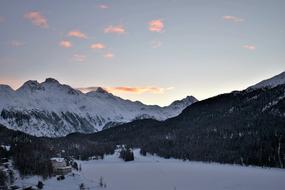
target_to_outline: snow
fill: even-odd
[[[12,146],[6,145],[1,145],[1,147],[7,151],[10,151],[11,147]]]
[[[277,100],[275,100],[271,102],[269,102],[264,108],[263,106],[262,112],[263,112],[269,109],[275,105],[279,103],[279,101],[285,98],[285,91],[284,94],[277,98]]]
[[[159,120],[164,120],[178,115],[186,107],[197,101],[194,97],[191,96],[165,107],[161,107],[153,105],[146,105],[141,103],[123,99],[105,91],[101,87],[94,91],[85,94],[67,85],[61,84],[54,79],[48,78],[44,82],[40,83],[36,81],[28,81],[15,91],[6,85],[0,85],[0,112],[4,109],[13,112],[19,112],[30,116],[30,120],[21,120],[21,125],[17,122],[15,117],[3,119],[0,115],[0,123],[11,129],[19,130],[37,136],[48,136],[52,137],[59,136],[64,136],[70,133],[77,132],[95,132],[102,129],[107,124],[111,122],[120,123],[129,122],[137,118],[153,118]],[[69,113],[73,114],[74,118],[80,118],[88,123],[88,131],[82,129],[87,126],[81,126],[80,122],[72,125],[62,113]],[[48,123],[55,114],[59,117],[60,121],[56,123],[61,126],[54,127],[54,123]]]
[[[57,181],[55,177],[44,181],[44,189],[49,190],[72,190],[79,189],[79,185],[83,183],[91,189],[99,189],[99,178],[103,177],[103,183],[107,184],[106,190],[175,190],[188,190],[190,189],[199,190],[267,190],[271,189],[278,190],[283,190],[285,186],[285,170],[281,169],[250,167],[245,167],[233,165],[225,165],[214,163],[191,162],[172,159],[164,159],[156,156],[148,155],[145,157],[140,155],[138,148],[135,151],[135,161],[125,162],[118,158],[118,153],[106,156],[104,160],[79,161],[82,167],[82,171],[76,173],[73,177],[70,173],[65,180]],[[17,185],[26,184],[37,184],[39,177],[31,177],[26,179],[17,181]]]
[[[285,84],[285,72],[283,72],[269,79],[265,80],[262,81],[248,88],[249,89],[254,89],[265,88],[265,87],[269,88],[273,88],[279,85],[284,84]]]

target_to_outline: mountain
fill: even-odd
[[[255,89],[268,87],[266,88],[272,88],[277,86],[281,84],[285,84],[285,72],[283,72],[273,77],[262,81],[248,88],[251,89]]]
[[[88,92],[86,94],[67,85],[59,83],[56,79],[48,78],[42,83],[32,80],[25,82],[20,88],[15,91],[6,85],[0,85],[0,123],[11,129],[17,130],[37,136],[46,136],[53,137],[64,136],[68,134],[76,132],[87,133],[97,132],[105,128],[108,128],[118,124],[129,122],[136,119],[151,118],[161,121],[171,117],[177,116],[186,107],[198,100],[191,96],[182,100],[176,101],[170,105],[165,107],[161,107],[154,105],[146,105],[138,101],[134,102],[129,100],[125,100],[110,93],[99,87],[96,91]]]
[[[285,168],[285,83],[272,88],[260,88],[252,90],[235,91],[231,93],[221,95],[197,102],[183,110],[183,112],[177,116],[160,122],[148,119],[144,120],[139,120],[124,124],[94,134],[90,134],[83,137],[79,134],[73,134],[67,137],[73,140],[82,138],[100,142],[111,143],[115,145],[120,144],[128,144],[128,145],[141,148],[143,153],[149,153],[158,155],[167,158],[177,158],[187,160],[225,163],[247,165],[252,165]]]
[[[177,158],[187,160],[214,162],[245,165],[253,165],[271,167],[285,168],[285,83],[271,88],[261,88],[239,91],[223,94],[197,102],[183,110],[178,116],[161,121],[158,121],[150,118],[137,120],[119,125],[94,133],[87,134],[79,133],[73,133],[61,138],[50,138],[36,137],[17,131],[7,129],[0,124],[0,144],[11,145],[11,152],[15,158],[24,158],[28,161],[22,162],[25,167],[30,162],[33,169],[34,163],[43,164],[44,162],[39,162],[39,157],[43,158],[55,156],[60,153],[64,156],[71,156],[75,158],[87,159],[94,156],[102,157],[106,154],[112,154],[118,145],[126,145],[131,147],[140,148],[142,154],[150,153],[167,158]],[[12,90],[7,87],[2,87],[9,92]],[[24,171],[29,171],[27,166]],[[4,113],[3,117],[8,117]]]
[[[187,160],[225,163],[247,165],[256,165],[261,166],[285,168],[285,82],[274,87],[260,88],[233,92],[216,96],[208,99],[197,102],[183,110],[178,116],[162,121],[157,121],[150,119],[139,120],[124,124],[93,134],[86,135],[76,134],[72,134],[67,137],[70,140],[74,141],[82,138],[97,142],[115,144],[113,145],[124,144],[141,148],[142,153],[156,154],[166,158],[177,158]]]

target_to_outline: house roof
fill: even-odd
[[[64,162],[64,158],[56,157],[54,157],[49,160],[59,162]]]

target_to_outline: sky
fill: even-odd
[[[141,101],[146,104],[169,105],[172,101],[192,95],[201,100],[223,93],[244,89],[262,80],[273,76],[285,71],[285,0],[279,0],[142,0],[63,0],[59,1],[41,0],[0,0],[0,84],[7,84],[16,89],[28,80],[37,80],[41,82],[49,77],[56,78],[60,82],[80,89],[85,92],[96,87],[101,86],[110,92],[123,98]]]

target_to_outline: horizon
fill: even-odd
[[[89,92],[91,92],[95,91],[99,88],[103,88],[103,90],[107,91],[107,92],[119,97],[125,99],[125,100],[138,101],[146,105],[157,105],[162,107],[167,106],[168,106],[172,103],[177,100],[181,100],[186,98],[190,96],[192,96],[198,100],[199,101],[205,100],[209,98],[211,98],[217,96],[221,94],[229,93],[235,91],[240,91],[244,90],[249,87],[257,84],[258,83],[276,76],[280,74],[285,73],[285,71],[282,72],[268,78],[264,79],[261,80],[242,89],[234,89],[228,92],[222,92],[222,93],[211,96],[204,99],[199,99],[193,95],[190,94],[183,97],[182,98],[173,100],[165,105],[153,104],[148,104],[139,100],[134,99],[130,99],[119,96],[120,93],[115,92],[111,92],[112,88],[112,87],[93,86],[91,87],[83,87],[77,88],[70,85],[66,83],[62,83],[62,82],[57,80],[57,79],[52,77],[48,77],[41,81],[31,79],[31,80],[24,81],[22,84],[15,88],[11,86],[8,84],[4,84],[0,83],[0,85],[7,85],[15,91],[22,87],[24,84],[25,83],[29,81],[35,81],[39,83],[43,83],[44,82],[48,79],[53,79],[60,83],[62,85],[67,85],[71,87],[76,90],[80,91],[81,93],[86,94]],[[110,91],[107,89],[111,89]]]
[[[83,2],[71,1],[62,1],[55,3],[45,0],[40,1],[30,0],[26,1],[6,1],[0,2],[0,84],[7,84],[15,90],[28,80],[43,81],[47,78],[53,78],[76,89],[81,88],[100,87],[117,96],[134,101],[139,101],[145,104],[165,106],[176,100],[191,96],[201,100],[236,90],[241,90],[285,71],[285,56],[283,51],[285,47],[285,36],[284,13],[285,1],[277,0],[271,2],[264,0],[241,1],[227,0],[219,0],[214,2],[210,0],[149,1],[135,2],[130,0],[116,1],[94,1],[88,0]]]

